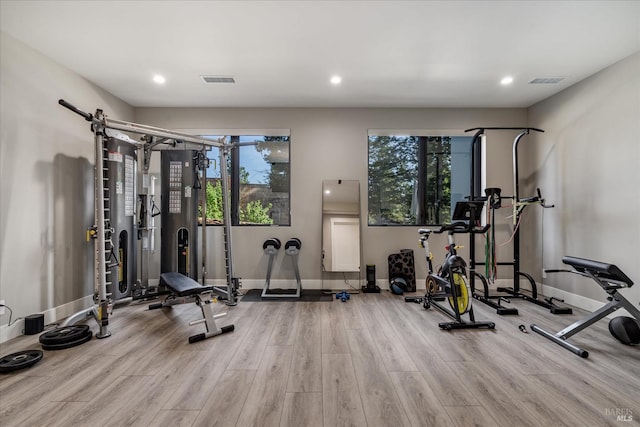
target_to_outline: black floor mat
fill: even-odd
[[[252,289],[247,291],[241,300],[246,302],[265,301],[295,301],[318,302],[331,302],[335,297],[331,294],[325,294],[324,291],[315,289],[313,290],[303,290],[299,299],[292,295],[291,297],[263,298],[261,297],[262,289]],[[291,290],[273,289],[269,292],[281,294],[291,293]]]

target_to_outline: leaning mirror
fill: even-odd
[[[355,180],[323,180],[322,216],[323,229],[322,240],[322,261],[323,271],[330,272],[359,272],[361,260],[360,215],[360,204],[359,181]]]

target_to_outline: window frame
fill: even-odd
[[[417,139],[433,137],[452,137],[450,138],[462,137],[469,138],[469,152],[470,169],[469,171],[470,183],[475,183],[478,188],[484,176],[484,154],[482,151],[482,144],[474,144],[474,135],[461,129],[367,129],[367,227],[413,227],[442,225],[451,221],[451,218],[442,220],[440,225],[426,221],[422,223],[417,220],[413,223],[374,223],[370,222],[370,209],[369,211],[370,197],[369,191],[370,189],[370,138],[375,137],[412,137]],[[428,154],[428,150],[421,153],[417,152],[416,157],[417,162],[414,176],[416,184],[416,189],[420,185],[427,185],[426,165],[423,157]],[[418,203],[418,199],[422,199],[419,203],[423,204],[423,211],[427,209],[426,200],[423,194],[420,198],[420,192],[417,192],[416,202]],[[473,197],[477,199],[477,188],[472,189],[469,184],[468,193],[471,189],[474,194]],[[422,180],[419,179],[421,171],[424,172]],[[416,150],[420,150],[420,145],[416,145]],[[465,194],[465,198],[471,195]],[[417,182],[422,181],[421,184]],[[426,141],[424,145],[426,147]]]
[[[228,146],[228,157],[230,164],[229,176],[230,182],[229,190],[230,194],[229,200],[230,204],[231,222],[231,226],[248,227],[291,227],[292,220],[291,213],[291,133],[290,129],[181,129],[181,131],[185,131],[193,134],[197,134],[204,138],[223,137],[229,141]],[[287,137],[289,146],[288,161],[288,174],[287,179],[289,207],[288,208],[288,224],[249,224],[240,222],[240,190],[242,186],[240,182],[240,152],[239,147],[251,145],[239,142],[241,137]],[[207,157],[211,160],[213,160],[209,154],[218,149],[217,147],[212,147],[212,149],[207,151]],[[207,223],[206,226],[220,226],[225,225],[222,223]]]

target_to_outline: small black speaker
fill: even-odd
[[[367,284],[375,284],[376,279],[375,278],[376,273],[375,270],[375,265],[373,264],[369,264],[367,265],[366,266],[366,276]]]
[[[366,286],[361,287],[364,293],[380,293],[380,288],[376,285],[375,270],[375,265],[369,263],[366,267]]]
[[[44,314],[34,314],[25,317],[24,326],[24,335],[32,335],[40,333],[44,330]]]

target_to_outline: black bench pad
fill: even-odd
[[[213,286],[203,286],[194,280],[177,272],[168,272],[160,275],[160,284],[168,287],[175,295],[183,297],[196,295],[204,292],[213,290]]]
[[[615,265],[602,262],[577,257],[565,256],[562,260],[564,264],[572,266],[576,271],[583,272],[589,272],[598,277],[618,281],[624,283],[629,287],[633,286],[633,281]]]

